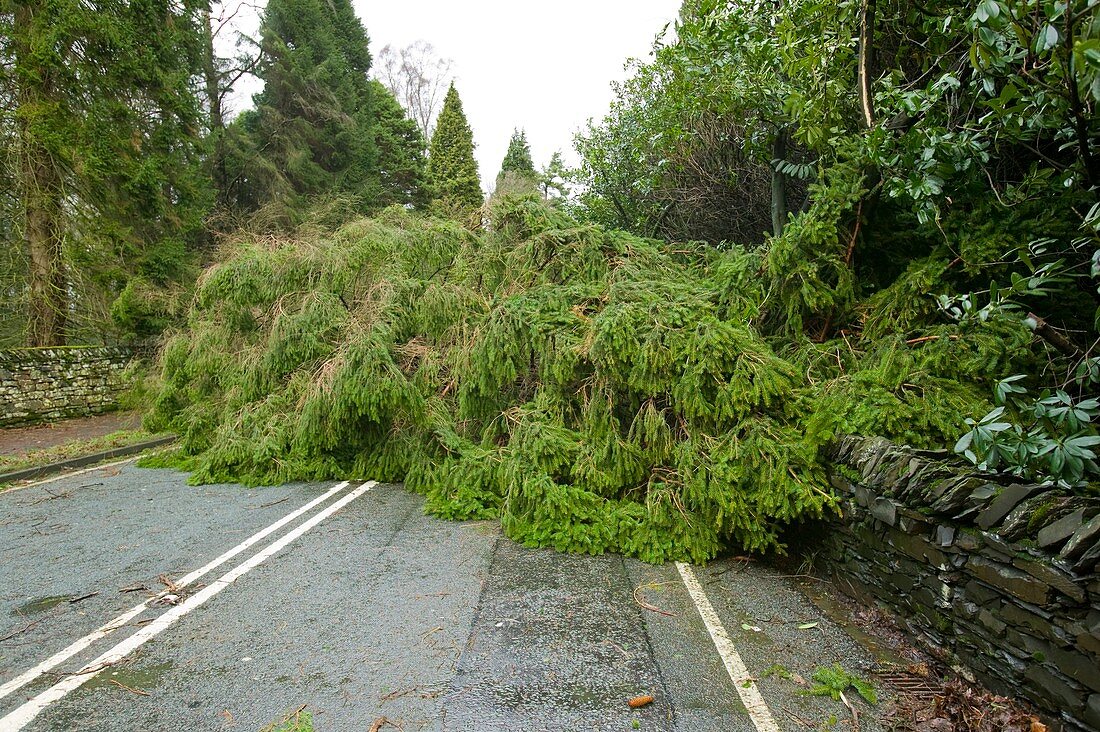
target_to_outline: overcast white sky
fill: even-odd
[[[681,0],[559,0],[550,3],[525,0],[415,0],[403,2],[368,0],[352,0],[370,36],[372,53],[389,44],[402,47],[422,39],[434,45],[439,55],[453,60],[457,87],[474,134],[483,187],[491,188],[514,127],[526,128],[536,166],[543,166],[557,148],[563,151],[568,162],[573,162],[572,137],[590,118],[604,115],[611,99],[610,83],[624,78],[623,65],[629,57],[648,57],[654,39],[677,15]],[[232,105],[239,111],[258,87],[243,85]],[[241,22],[241,30],[254,34],[256,21],[254,15]]]

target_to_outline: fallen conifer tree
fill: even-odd
[[[825,277],[829,259],[799,227],[761,250],[661,243],[576,222],[532,196],[497,201],[488,230],[475,235],[457,224],[392,209],[325,235],[238,238],[201,278],[186,329],[170,336],[163,347],[161,382],[149,426],[179,432],[182,448],[166,462],[191,470],[193,482],[238,481],[250,484],[357,477],[399,482],[426,496],[430,513],[453,519],[500,518],[506,535],[525,544],[582,552],[617,551],[654,562],[672,559],[707,560],[724,548],[775,549],[785,525],[830,511],[834,503],[819,453],[837,431],[876,434],[918,445],[952,445],[965,418],[988,412],[991,380],[1031,358],[1031,335],[1017,319],[962,324],[937,321],[925,270],[938,262],[917,262],[893,286],[857,303],[842,276]],[[806,335],[805,318],[838,308],[860,313],[865,332],[818,342]],[[837,260],[847,248],[832,225],[831,246]]]

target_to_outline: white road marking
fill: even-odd
[[[736,649],[690,565],[678,561],[676,565],[684,584],[708,631],[731,679],[754,725],[759,732],[781,732],[753,679]]]
[[[17,732],[33,720],[50,704],[59,700],[97,675],[109,666],[118,662],[183,617],[204,604],[238,579],[306,533],[330,516],[362,495],[375,485],[377,481],[368,481],[317,514],[258,553],[168,611],[83,667],[80,671],[68,676],[22,705],[0,720],[0,732]]]
[[[21,688],[55,667],[128,623],[147,609],[151,603],[170,592],[166,589],[157,595],[146,600],[122,614],[16,677],[0,686],[0,700]],[[185,587],[233,558],[287,524],[293,521],[346,488],[350,484],[346,481],[335,486],[327,492],[253,535],[200,568],[193,571],[176,582],[176,587]]]

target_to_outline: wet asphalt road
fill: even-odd
[[[394,485],[377,485],[323,520],[124,657],[48,705],[22,729],[121,732],[132,730],[256,730],[306,704],[318,730],[366,732],[381,716],[405,730],[608,730],[757,731],[675,566],[652,566],[617,556],[571,556],[525,548],[501,537],[496,523],[449,523],[424,516],[421,499]],[[0,495],[0,686],[149,597],[333,488],[334,484],[296,484],[252,490],[226,485],[188,487],[181,473],[122,465]],[[806,695],[797,678],[809,679],[816,667],[837,663],[864,676],[877,660],[791,579],[751,563],[727,559],[695,570],[709,600],[762,695],[779,730],[820,729],[834,717],[848,730],[846,707],[832,699]],[[137,632],[156,626],[223,576],[360,484],[353,484],[177,593],[179,605],[149,607],[119,629],[0,700],[0,732],[16,729],[14,720],[33,699]],[[857,702],[865,732],[879,730],[875,709]],[[626,700],[646,693],[656,698],[648,707],[632,711]],[[829,595],[828,586],[813,586],[815,594]]]

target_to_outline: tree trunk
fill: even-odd
[[[876,10],[876,0],[863,0],[861,8],[858,68],[858,78],[861,106],[866,127],[869,129],[875,126],[875,119],[870,74],[873,50],[873,34]]]
[[[222,80],[215,55],[213,22],[209,9],[202,11],[204,25],[203,32],[203,74],[209,114],[208,126],[213,143],[213,147],[209,161],[211,176],[215,188],[217,205],[224,208],[228,202],[228,174],[226,166],[225,137],[225,121],[222,100]]]
[[[781,236],[789,217],[789,210],[787,201],[786,180],[786,175],[779,170],[774,162],[771,177],[771,208],[772,232],[775,237]],[[785,160],[787,152],[787,131],[784,126],[777,132],[773,141],[772,158],[777,162]]]
[[[32,69],[28,68],[35,43],[34,9],[23,3],[16,9],[15,28],[17,122],[19,134],[19,185],[23,216],[24,238],[30,257],[28,284],[28,310],[27,339],[30,346],[63,346],[67,311],[68,289],[63,260],[63,182],[58,163],[43,140],[42,117],[53,111],[55,88],[52,70],[48,67]]]

